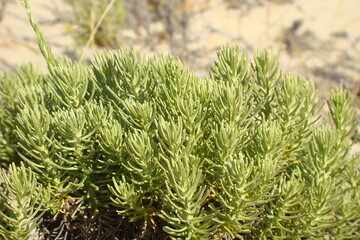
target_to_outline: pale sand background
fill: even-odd
[[[312,70],[317,66],[339,61],[344,65],[356,58],[360,60],[360,11],[358,11],[360,0],[237,0],[230,0],[230,2],[251,2],[256,6],[248,7],[243,4],[232,8],[223,0],[195,0],[191,7],[195,9],[203,7],[204,11],[192,16],[188,30],[190,38],[198,39],[189,44],[189,49],[204,49],[203,59],[199,58],[195,61],[195,70],[199,72],[208,71],[206,64],[210,63],[215,56],[215,51],[220,45],[232,42],[238,42],[242,47],[252,50],[262,48],[272,49],[280,58],[282,67],[287,70],[298,71],[305,65]],[[45,63],[38,50],[36,40],[25,13],[17,0],[10,0],[5,11],[4,18],[0,23],[0,70],[13,70],[17,64],[32,61],[44,69]],[[33,12],[53,50],[56,55],[68,54],[75,51],[74,43],[66,30],[62,18],[66,18],[68,10],[63,0],[31,0]],[[143,32],[141,24],[136,31],[140,32],[140,36],[135,34],[133,29],[125,29],[119,32],[125,37],[130,36],[134,41],[127,41],[136,48],[149,53],[163,53],[169,52],[166,40],[159,40],[154,50],[147,49],[146,43],[138,40]],[[296,20],[302,20],[302,25],[296,34],[287,31]],[[356,77],[354,73],[348,81],[358,81],[360,76],[358,71]],[[285,42],[290,42],[292,53],[286,50]],[[158,23],[154,23],[154,32],[161,28]],[[345,54],[350,55],[353,59],[345,58]],[[255,5],[256,2],[263,2],[261,6]],[[305,74],[312,75],[310,71]],[[292,34],[297,36],[288,36]]]
[[[323,96],[328,96],[329,89],[342,85],[351,90],[359,103],[360,87],[360,0],[209,0],[178,0],[188,2],[190,11],[195,12],[189,20],[187,31],[189,42],[185,49],[190,53],[184,60],[188,66],[201,76],[206,75],[220,45],[231,42],[235,42],[245,49],[252,51],[256,49],[268,48],[278,55],[284,72],[291,71],[315,80],[318,88]],[[45,70],[45,63],[38,49],[35,36],[28,22],[27,15],[17,0],[10,0],[5,10],[4,17],[0,24],[0,71],[14,71],[19,63],[33,62],[38,65],[41,69]],[[69,9],[63,0],[31,0],[32,9],[39,24],[54,52],[58,56],[66,54],[74,58],[83,51],[81,47],[76,47],[66,28],[64,21],[68,15]],[[163,36],[164,26],[158,22],[148,24],[144,15],[144,22],[137,22],[135,26],[130,24],[119,31],[120,38],[125,40],[123,46],[133,45],[137,49],[150,55],[170,52],[176,54],[184,49],[171,49],[167,38]],[[300,20],[302,24],[296,32],[290,29],[296,20]],[[152,46],[148,46],[147,27],[153,35]],[[95,49],[91,49],[86,56],[90,57]],[[227,2],[232,2],[231,7]]]

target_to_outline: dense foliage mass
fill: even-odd
[[[21,66],[16,74],[3,72],[0,77],[0,159],[1,163],[0,182],[0,239],[27,239],[32,230],[38,227],[46,238],[96,239],[137,238],[151,239],[168,238],[201,239],[215,238],[224,239],[358,239],[360,235],[360,220],[359,157],[351,154],[352,138],[356,124],[352,97],[346,90],[334,90],[328,103],[330,124],[321,119],[313,82],[297,76],[281,73],[276,58],[266,51],[255,52],[251,58],[236,46],[226,46],[220,49],[209,76],[203,79],[196,76],[174,57],[146,58],[131,49],[99,53],[90,66],[80,65],[66,58],[55,58],[46,44],[32,16],[30,20],[39,38],[40,48],[49,65],[46,75],[37,71],[30,65]],[[131,221],[139,226],[136,233],[129,231]]]

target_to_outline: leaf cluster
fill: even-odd
[[[179,59],[169,56],[146,58],[135,50],[127,49],[99,53],[90,65],[86,66],[52,56],[47,45],[39,44],[48,62],[48,72],[42,75],[29,65],[21,67],[17,74],[4,73],[0,77],[1,159],[3,167],[1,175],[1,187],[6,190],[0,196],[6,201],[1,206],[1,214],[11,216],[1,221],[2,230],[12,234],[12,226],[8,221],[18,220],[16,202],[9,203],[14,198],[26,203],[25,213],[38,220],[38,212],[62,213],[75,220],[86,210],[92,210],[94,218],[102,209],[115,208],[119,215],[127,217],[131,221],[142,221],[145,227],[155,225],[162,218],[164,231],[173,238],[194,239],[222,238],[255,239],[358,239],[360,223],[359,157],[351,153],[352,139],[356,124],[352,96],[343,89],[333,91],[328,102],[330,122],[321,119],[314,84],[301,77],[282,73],[274,56],[267,51],[257,51],[251,57],[237,46],[222,46],[207,78],[200,78],[185,68]],[[29,194],[16,196],[26,184]],[[36,197],[38,191],[43,193],[41,204]],[[36,224],[22,231],[33,228]]]

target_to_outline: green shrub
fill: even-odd
[[[0,170],[0,220],[0,235],[1,239],[17,240],[28,239],[30,233],[40,224],[42,213],[39,214],[41,207],[43,197],[41,187],[37,182],[35,175],[28,169],[23,166],[17,167],[13,164],[11,164],[7,172],[3,169]]]
[[[257,51],[252,58],[235,46],[222,46],[208,78],[201,79],[185,68],[180,61],[172,57],[146,58],[132,50],[119,50],[99,53],[90,66],[79,65],[66,58],[62,59],[53,57],[30,13],[30,20],[39,38],[40,48],[48,64],[48,73],[42,75],[29,66],[22,67],[17,74],[2,74],[0,79],[1,127],[2,141],[1,146],[2,180],[6,174],[6,166],[13,162],[25,164],[45,191],[41,210],[46,221],[39,227],[54,230],[56,236],[69,236],[74,229],[85,232],[90,239],[110,239],[108,235],[98,235],[112,232],[112,237],[153,239],[168,238],[201,239],[215,238],[266,239],[356,239],[360,237],[360,221],[359,156],[351,154],[352,138],[356,124],[352,96],[343,89],[333,91],[328,102],[330,123],[321,120],[314,84],[300,77],[281,73],[276,58],[267,51]],[[139,234],[130,234],[128,222],[135,222],[139,227],[133,227]],[[117,231],[100,229],[109,222],[117,227]],[[2,221],[2,231],[10,231],[6,221]],[[5,199],[11,199],[11,191],[5,191]],[[21,171],[11,165],[9,172]],[[29,10],[28,1],[23,1],[24,6]],[[159,227],[168,235],[159,233]],[[114,216],[112,210],[116,210],[118,217]],[[99,224],[92,224],[100,217]]]
[[[68,0],[66,1],[71,8],[71,15],[70,28],[74,39],[78,45],[85,45],[89,40],[91,45],[101,46],[102,47],[117,47],[121,41],[118,38],[119,29],[122,27],[124,21],[125,13],[122,0],[117,0],[113,1],[109,0]],[[107,13],[106,10],[109,5],[110,9]],[[100,20],[101,22],[99,28],[97,25]],[[96,34],[92,37],[93,31]],[[105,17],[101,19],[103,15]]]

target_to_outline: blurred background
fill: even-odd
[[[223,44],[234,43],[251,52],[256,49],[269,48],[278,56],[284,72],[293,72],[315,81],[322,97],[328,97],[329,89],[339,86],[347,88],[353,93],[358,107],[360,102],[360,13],[359,8],[360,0],[31,0],[32,10],[56,56],[67,55],[76,60],[83,59],[89,61],[94,52],[100,49],[109,49],[132,46],[136,49],[148,55],[171,54],[177,56],[199,76],[206,76],[216,55],[216,50]],[[25,12],[17,0],[0,0],[0,71],[15,71],[18,64],[29,62],[35,62],[40,68],[45,69],[45,63],[37,47],[36,39]]]

